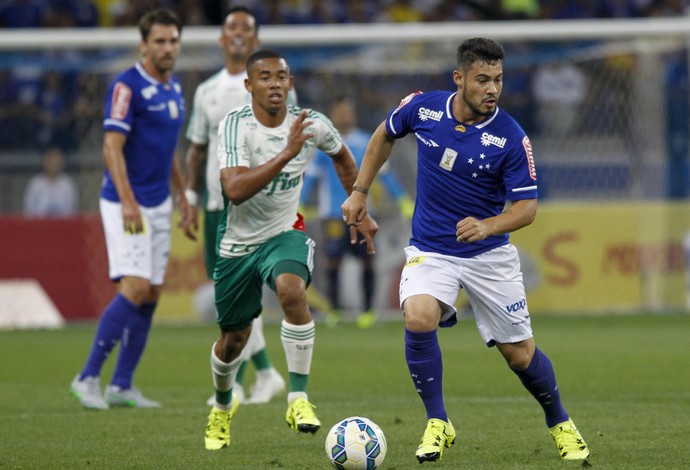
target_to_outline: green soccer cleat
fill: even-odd
[[[122,389],[121,387],[114,385],[109,385],[106,389],[104,396],[109,406],[114,407],[148,408],[157,408],[162,407],[160,403],[147,398],[142,395],[141,391],[134,387],[127,389]]]
[[[321,424],[314,411],[316,407],[312,404],[304,397],[300,397],[291,402],[288,407],[286,415],[287,424],[298,432],[307,433],[315,433],[320,428]]]
[[[450,421],[446,422],[437,418],[433,418],[428,420],[427,426],[416,452],[416,456],[420,464],[426,462],[441,460],[444,448],[448,448],[455,443],[456,437],[456,433]]]
[[[219,450],[229,446],[231,442],[230,429],[231,419],[236,413],[239,406],[239,401],[233,393],[230,410],[222,410],[214,406],[213,407],[208,417],[208,423],[205,432],[205,448],[209,450]]]
[[[558,448],[561,459],[568,460],[583,460],[587,458],[590,453],[587,445],[571,419],[558,424],[549,430],[555,443]]]

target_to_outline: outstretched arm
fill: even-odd
[[[340,150],[332,157],[336,172],[347,194],[352,194],[354,183],[357,177],[357,169],[356,162],[350,150],[344,143]],[[367,247],[367,252],[374,255],[375,249],[373,240],[378,230],[378,224],[367,214],[360,224],[356,227],[351,225],[350,228],[351,244],[357,243],[357,232],[361,233],[364,238],[360,243],[366,243]]]
[[[373,134],[368,144],[359,173],[353,187],[352,193],[341,207],[343,211],[344,219],[349,225],[356,226],[360,225],[368,214],[367,201],[368,192],[377,174],[382,166],[390,156],[395,140],[389,136],[386,130],[385,123],[381,123]]]

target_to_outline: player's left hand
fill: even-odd
[[[456,225],[456,238],[458,242],[465,243],[469,243],[483,240],[491,234],[488,224],[483,220],[479,220],[473,217],[468,217],[459,221]]]
[[[177,227],[183,229],[186,237],[194,241],[198,240],[196,234],[198,230],[198,219],[197,208],[191,205],[186,201],[180,203],[181,220]]]
[[[367,214],[361,224],[357,226],[350,226],[350,232],[351,244],[361,243],[366,243],[367,249],[367,253],[371,255],[375,254],[374,238],[378,231],[379,227],[376,221],[371,216]],[[358,231],[364,238],[358,242]]]

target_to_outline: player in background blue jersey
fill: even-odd
[[[145,347],[153,316],[163,286],[171,239],[171,220],[173,205],[170,187],[174,185],[182,218],[179,226],[189,238],[195,239],[196,224],[195,215],[184,194],[184,179],[176,154],[176,147],[185,112],[182,90],[179,82],[173,74],[173,68],[180,51],[181,22],[171,10],[157,8],[143,16],[139,24],[141,37],[140,48],[142,60],[115,78],[108,90],[105,107],[103,152],[106,165],[100,200],[100,207],[109,259],[109,275],[118,285],[118,293],[102,313],[91,350],[84,367],[71,383],[71,393],[88,409],[108,409],[111,405],[144,408],[159,407],[159,403],[144,397],[138,389],[132,386],[132,379]],[[100,371],[109,354],[118,342],[120,349],[113,377],[103,397],[100,388]]]
[[[537,179],[530,141],[514,119],[497,106],[503,85],[503,48],[496,42],[482,37],[464,41],[457,50],[457,67],[452,76],[458,90],[413,93],[402,100],[377,129],[371,139],[351,195],[342,205],[344,219],[352,226],[358,226],[367,214],[367,193],[378,171],[390,155],[396,139],[412,134],[417,139],[418,153],[417,195],[410,244],[405,250],[407,261],[401,275],[400,299],[405,321],[405,352],[410,375],[426,409],[428,423],[415,455],[420,462],[441,460],[444,448],[454,444],[456,433],[445,409],[442,387],[442,356],[436,328],[452,326],[457,322],[457,311],[453,305],[461,289],[465,290],[473,310],[480,335],[489,347],[496,346],[508,365],[543,408],[547,425],[563,460],[581,460],[588,457],[589,449],[563,406],[553,367],[549,359],[534,343],[517,249],[509,241],[508,234],[532,223],[537,211]]]
[[[318,212],[322,225],[327,263],[326,273],[327,295],[333,310],[327,313],[326,322],[327,326],[336,326],[342,316],[340,297],[340,268],[344,255],[350,254],[358,259],[362,266],[361,284],[363,291],[363,311],[356,317],[357,325],[362,328],[370,327],[377,321],[377,315],[373,307],[373,300],[375,289],[375,258],[368,254],[365,246],[361,244],[352,244],[349,229],[342,219],[341,203],[347,196],[329,156],[322,152],[317,152],[315,159],[305,174],[305,179],[302,194],[302,203],[306,205],[313,199],[314,188],[317,187],[318,203]],[[360,166],[371,134],[357,127],[355,106],[351,98],[339,97],[331,105],[328,113],[332,122],[354,155],[358,167]],[[397,177],[386,165],[379,174],[383,184],[392,199],[398,204],[402,216],[409,220],[412,216],[414,205]]]

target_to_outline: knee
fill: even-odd
[[[220,339],[217,342],[215,346],[215,355],[222,361],[228,363],[234,360],[241,355],[243,349],[246,344],[249,335],[250,329],[239,331],[222,331]]]
[[[152,286],[148,280],[140,278],[126,277],[121,280],[121,286],[120,290],[123,296],[136,305],[142,305],[146,303],[152,303],[158,300],[159,291]]]
[[[523,347],[519,347],[507,348],[502,351],[505,360],[509,367],[514,371],[518,372],[526,370],[530,365],[534,355],[535,349],[528,344]]]
[[[438,301],[432,297],[428,296],[413,296],[404,301],[404,313],[405,325],[408,330],[415,332],[423,332],[437,329],[441,316],[441,310]]]
[[[438,325],[438,319],[431,315],[412,309],[405,309],[404,314],[405,326],[409,331],[418,332],[423,332],[435,330]]]
[[[303,280],[296,276],[283,275],[278,278],[276,284],[276,292],[280,305],[286,313],[301,310],[306,308],[306,286]]]
[[[532,358],[529,358],[524,355],[517,355],[506,358],[506,361],[508,365],[512,370],[517,372],[526,370],[529,366]]]

